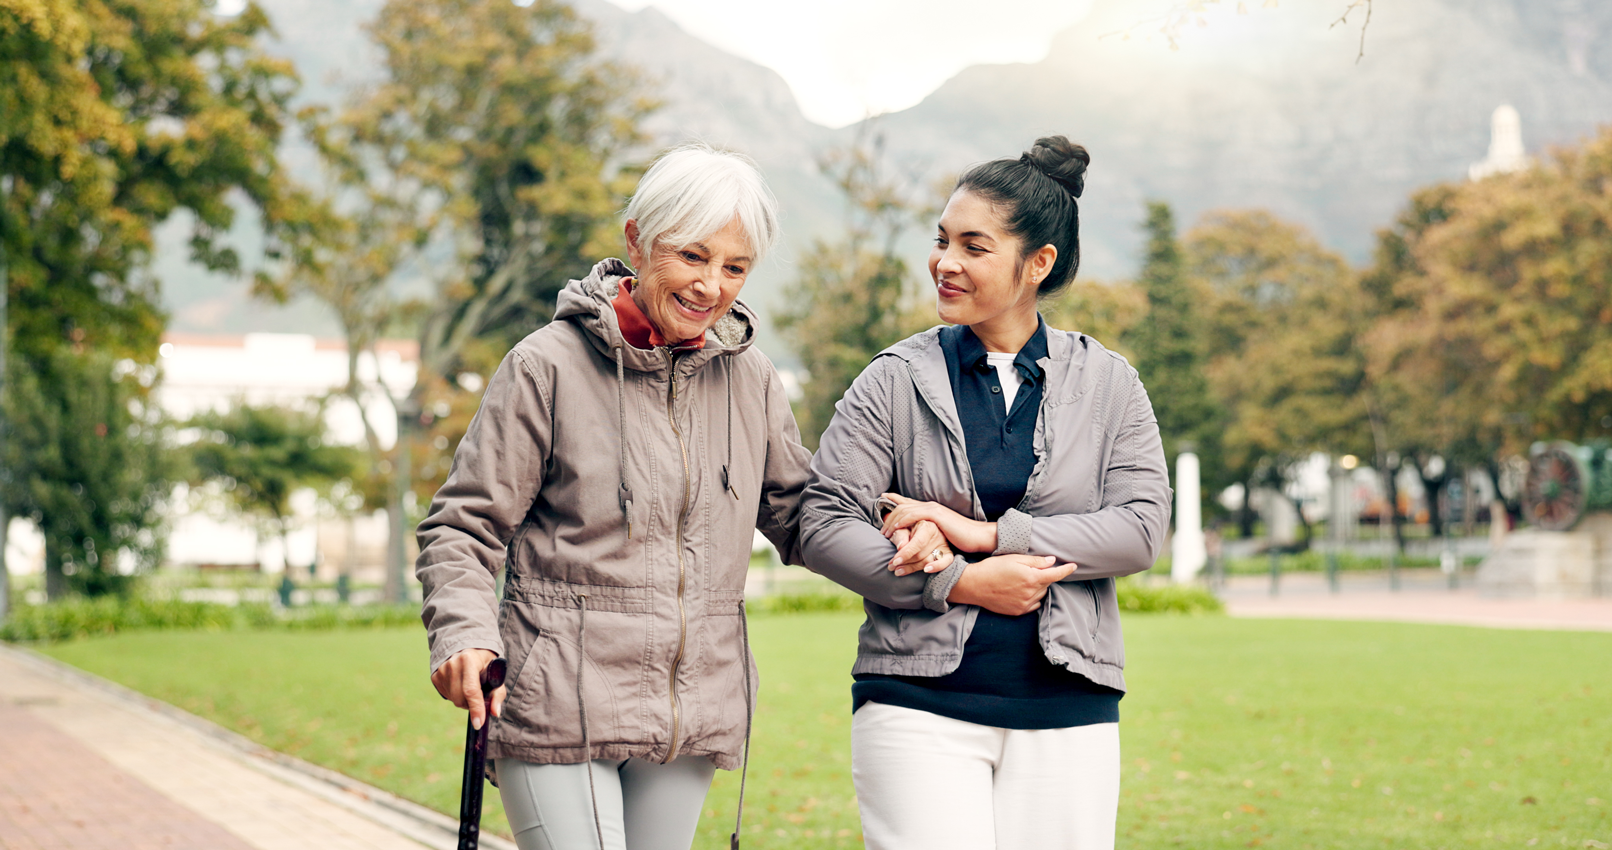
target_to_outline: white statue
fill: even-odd
[[[1199,460],[1193,452],[1183,452],[1178,455],[1176,473],[1175,531],[1171,543],[1171,577],[1174,582],[1181,583],[1191,581],[1206,563],[1207,556],[1201,518],[1201,496]]]
[[[1529,159],[1523,146],[1519,112],[1508,103],[1494,109],[1491,120],[1491,139],[1487,157],[1483,160],[1469,166],[1469,179],[1476,181],[1495,174],[1517,172],[1528,167]]]

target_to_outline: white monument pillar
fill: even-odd
[[[1192,580],[1206,563],[1207,557],[1202,527],[1199,459],[1193,452],[1181,452],[1177,459],[1174,520],[1175,530],[1172,540],[1172,558],[1171,579],[1179,584]]]
[[[1529,160],[1525,151],[1521,134],[1520,116],[1516,109],[1507,103],[1496,108],[1491,117],[1491,139],[1487,157],[1469,167],[1469,178],[1474,181],[1496,174],[1512,173],[1528,168]]]

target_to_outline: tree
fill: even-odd
[[[12,361],[6,415],[12,425],[4,456],[6,508],[10,513],[31,518],[46,539],[46,596],[55,600],[71,592],[95,595],[126,590],[131,577],[155,567],[162,553],[162,511],[175,471],[168,449],[165,422],[147,397],[156,370],[90,350],[59,349],[48,354],[43,365]]]
[[[1121,354],[1130,357],[1134,354],[1127,346],[1136,329],[1145,319],[1148,307],[1145,292],[1129,281],[1110,282],[1076,279],[1057,297],[1040,302],[1039,309],[1050,326],[1083,332]]]
[[[1211,402],[1204,372],[1205,361],[1200,316],[1203,298],[1188,278],[1170,207],[1163,202],[1149,202],[1144,228],[1148,238],[1138,285],[1148,301],[1146,318],[1135,327],[1126,342],[1136,354],[1135,365],[1148,389],[1170,464],[1180,452],[1188,449],[1212,456],[1217,412]]]
[[[559,289],[601,257],[620,250],[614,220],[637,173],[626,162],[641,139],[636,125],[653,105],[631,94],[637,81],[624,68],[597,56],[589,26],[560,0],[541,0],[519,5],[503,0],[390,0],[369,29],[382,53],[385,80],[361,93],[341,112],[323,123],[320,144],[342,175],[330,190],[331,208],[348,218],[334,233],[304,235],[340,253],[345,239],[411,246],[350,277],[321,271],[317,260],[292,275],[263,279],[264,290],[284,296],[296,290],[316,292],[337,308],[367,301],[364,315],[348,325],[350,349],[389,325],[412,322],[420,339],[421,379],[408,399],[397,399],[399,442],[393,453],[392,546],[387,590],[395,600],[403,593],[405,507],[419,435],[439,417],[428,396],[470,368],[481,369],[484,349],[504,351],[550,318]],[[425,296],[409,299],[394,295],[395,273],[406,268],[424,279]],[[303,260],[321,249],[304,244]]]
[[[882,173],[882,135],[860,137],[852,146],[826,154],[818,164],[843,192],[847,203],[846,234],[840,241],[815,240],[801,263],[801,272],[788,290],[787,307],[775,313],[774,324],[789,339],[808,376],[795,411],[805,444],[812,449],[833,417],[835,404],[879,351],[936,321],[932,305],[918,302],[907,264],[898,254],[895,245],[916,214],[917,205],[909,199],[911,182],[892,180]]]
[[[269,29],[265,15],[253,5],[231,20],[217,18],[201,0],[130,0],[121,3],[0,0],[0,179],[6,183],[0,210],[0,241],[10,277],[9,321],[15,353],[35,359],[64,344],[77,343],[151,363],[162,324],[155,281],[141,273],[152,248],[152,228],[180,209],[193,214],[191,248],[197,260],[216,270],[239,271],[240,258],[223,240],[235,217],[230,199],[236,191],[261,210],[271,225],[289,219],[297,200],[286,192],[275,154],[296,80],[289,64],[264,56],[256,40]]]
[[[352,447],[328,444],[322,408],[306,411],[283,407],[240,404],[224,412],[212,411],[196,416],[187,425],[199,431],[199,438],[188,448],[192,483],[200,485],[215,482],[220,485],[228,502],[240,513],[266,521],[286,546],[286,567],[290,568],[289,534],[294,530],[293,493],[304,488],[324,489],[357,475],[361,453]]]
[[[1209,479],[1220,488],[1237,482],[1244,486],[1244,504],[1239,516],[1245,536],[1253,530],[1248,494],[1259,483],[1284,491],[1299,463],[1315,452],[1345,453],[1362,450],[1365,428],[1361,397],[1363,366],[1356,342],[1361,328],[1354,274],[1343,259],[1320,245],[1306,229],[1259,210],[1208,212],[1184,238],[1187,272],[1203,298],[1202,321],[1206,342],[1208,386],[1221,416],[1218,459],[1208,466],[1218,473]],[[1307,544],[1311,527],[1304,521]]]
[[[1377,425],[1384,449],[1417,460],[1424,470],[1435,453],[1452,465],[1483,464],[1498,478],[1500,458],[1542,439],[1592,440],[1612,431],[1612,254],[1612,210],[1605,191],[1612,182],[1612,130],[1578,147],[1561,150],[1529,170],[1464,183],[1437,185],[1417,193],[1393,227],[1379,234],[1376,262],[1364,282],[1375,317],[1367,346]]]
[[[6,404],[16,436],[47,433],[51,421],[37,417],[67,411],[70,399],[109,397],[106,369],[94,353],[150,365],[163,324],[155,280],[144,274],[152,246],[152,228],[182,209],[192,214],[192,255],[212,270],[238,271],[240,259],[224,242],[238,196],[257,207],[273,233],[297,216],[297,197],[284,189],[275,153],[296,79],[288,64],[267,57],[257,45],[269,22],[254,4],[232,19],[219,19],[204,0],[89,0],[0,0],[0,281],[5,282],[5,341],[23,373],[35,375],[55,407]],[[47,563],[70,564],[82,556],[66,536],[47,533]],[[34,464],[11,474],[17,492],[43,493],[63,482],[20,477],[52,467]],[[147,446],[136,439],[116,451],[93,452],[73,462],[140,454]],[[128,536],[107,525],[78,535],[102,544]],[[123,521],[103,511],[89,511],[62,523]],[[118,479],[119,469],[72,473],[105,481]],[[126,439],[125,431],[114,429],[97,438],[108,443]],[[89,358],[81,362],[60,356],[65,348]],[[155,513],[137,511],[127,515],[154,520]],[[80,582],[80,589],[93,591],[104,585]]]

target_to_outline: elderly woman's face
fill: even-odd
[[[738,295],[752,266],[749,239],[736,217],[727,226],[705,238],[682,246],[656,244],[647,255],[639,246],[636,221],[628,221],[626,229],[629,260],[638,272],[638,282],[631,293],[634,301],[664,338],[675,343],[699,337],[727,312]]]

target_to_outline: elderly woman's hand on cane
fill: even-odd
[[[487,649],[467,649],[456,654],[443,663],[431,676],[432,683],[443,698],[453,703],[456,707],[468,709],[472,728],[479,729],[485,723],[489,708],[483,697],[480,685],[482,671],[499,655]],[[502,707],[507,691],[506,686],[501,685],[490,693],[491,714],[496,717],[502,715]]]

